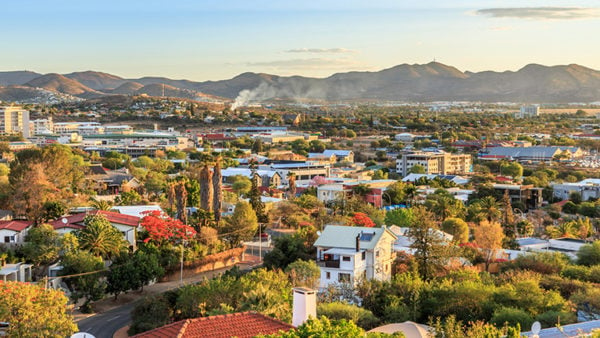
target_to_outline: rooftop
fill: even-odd
[[[396,237],[388,228],[379,228],[359,227],[332,225],[327,225],[317,240],[314,244],[315,247],[344,248],[353,249],[356,247],[356,237],[364,233],[374,233],[370,240],[360,240],[360,245],[361,249],[369,250],[375,248],[377,244],[380,240],[384,233],[388,233],[395,241]]]
[[[239,338],[252,337],[259,335],[274,334],[280,331],[289,331],[294,326],[267,316],[254,312],[243,312],[239,313],[196,318],[180,321],[136,335],[133,337],[144,338],[163,338],[178,337],[183,338],[190,337],[201,337],[222,338],[237,337]]]

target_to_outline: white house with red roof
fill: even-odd
[[[17,244],[23,244],[28,231],[31,227],[33,223],[28,221],[22,220],[12,220],[8,221],[0,221],[0,243]]]
[[[84,221],[85,217],[89,215],[102,215],[116,228],[123,234],[125,240],[127,240],[135,249],[136,243],[136,229],[139,225],[141,218],[135,216],[127,215],[112,211],[94,210],[83,213],[79,213],[61,218],[51,223],[55,230],[61,234],[64,234],[85,228]]]

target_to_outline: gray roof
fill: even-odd
[[[530,237],[525,237],[527,238],[520,238],[516,239],[516,243],[517,242],[519,246],[533,245],[538,244],[546,244],[549,242],[547,241],[542,239]]]
[[[323,153],[323,155],[330,156],[333,154],[333,155],[338,156],[349,156],[352,152],[352,150],[338,150],[328,149],[330,150],[325,150]]]
[[[394,241],[397,237],[388,229],[384,228],[354,227],[350,226],[327,225],[317,240],[314,244],[315,247],[338,248],[347,248],[351,249],[356,247],[356,237],[362,233],[374,233],[374,235],[370,241],[360,241],[360,245],[361,249],[369,250],[375,248],[385,232],[389,234]]]
[[[496,147],[488,148],[480,155],[496,156],[500,156],[518,158],[552,158],[557,152],[562,151],[568,150],[572,153],[580,149],[577,147],[568,147],[552,146],[548,147],[540,146],[533,147]]]
[[[594,330],[600,329],[600,320],[593,320],[595,321],[590,321],[567,325],[561,326],[560,329],[555,327],[540,330],[538,337],[541,338],[556,338],[575,337],[579,337],[583,334],[587,334],[592,332]],[[532,338],[533,334],[530,330],[529,332],[523,332],[522,335]]]

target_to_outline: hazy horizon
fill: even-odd
[[[322,3],[318,1],[288,2],[261,0],[252,2],[234,1],[227,2],[176,0],[165,3],[161,1],[62,1],[58,4],[33,0],[7,3],[3,6],[4,17],[0,25],[6,33],[2,43],[12,49],[0,55],[0,66],[6,71],[27,70],[43,73],[66,73],[93,70],[130,78],[153,76],[199,81],[228,79],[245,72],[265,73],[286,76],[326,77],[335,73],[353,71],[376,71],[402,64],[425,64],[435,60],[463,71],[515,71],[531,63],[547,66],[577,64],[594,69],[600,69],[599,46],[588,39],[592,31],[600,31],[600,11],[595,1],[570,1],[460,0],[447,3],[431,0],[397,2],[388,0],[370,2],[333,0]]]

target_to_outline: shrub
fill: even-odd
[[[370,311],[357,306],[341,302],[334,302],[328,303],[319,304],[317,310],[317,316],[324,316],[332,320],[338,320],[345,319],[353,322],[358,326],[366,330],[373,328],[379,325],[379,319]]]
[[[569,299],[571,295],[575,293],[586,289],[589,285],[589,283],[577,280],[567,279],[569,278],[563,278],[557,275],[549,275],[541,277],[543,278],[540,281],[540,286],[547,290],[554,290],[559,292],[563,298]]]
[[[592,288],[587,288],[576,293],[572,296],[570,300],[577,305],[577,309],[588,312],[592,312],[596,313],[600,312],[600,288],[594,287],[590,287]]]
[[[504,264],[503,270],[517,269],[524,270],[529,270],[541,273],[542,274],[550,274],[559,273],[570,262],[567,256],[561,253],[555,252],[538,252],[536,253],[530,253],[518,257],[511,262]]]
[[[584,266],[570,265],[569,265],[561,272],[561,276],[565,277],[566,278],[574,279],[584,281],[589,281],[590,279],[590,272],[591,272],[589,268]]]
[[[520,327],[527,328],[531,327],[534,320],[528,313],[520,309],[508,307],[502,307],[502,308],[495,310],[490,322],[498,327],[502,327],[506,324],[510,326],[515,326],[520,325]]]
[[[577,318],[575,314],[571,312],[557,311],[547,311],[537,316],[536,320],[540,322],[544,328],[550,327],[554,327],[558,324],[564,325],[577,322]]]
[[[587,244],[582,246],[577,253],[578,261],[577,259],[578,264],[589,266],[596,265],[600,264],[600,240],[596,240],[591,244]]]
[[[132,324],[127,334],[132,335],[150,330],[159,327],[163,326],[169,323],[172,314],[172,310],[168,301],[164,296],[160,295],[152,297],[146,297],[136,306],[132,312]]]

